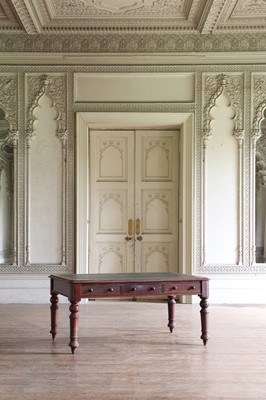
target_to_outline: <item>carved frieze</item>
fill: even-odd
[[[190,33],[183,33],[180,37],[180,33],[161,28],[160,32],[151,32],[148,30],[131,32],[130,30],[126,30],[107,32],[101,29],[101,32],[88,32],[72,34],[47,34],[33,35],[29,38],[27,34],[0,34],[0,52],[52,53],[99,53],[104,52],[117,54],[118,53],[127,53],[142,54],[146,52],[151,53],[181,53],[194,52],[198,53],[205,52],[210,53],[225,52],[252,52],[265,51],[266,43],[266,33],[244,33],[240,34],[201,35]]]

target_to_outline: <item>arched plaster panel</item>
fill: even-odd
[[[4,213],[2,221],[2,227],[5,236],[9,243],[4,246],[5,248],[4,253],[7,255],[0,259],[0,264],[14,265],[18,265],[18,190],[18,120],[17,75],[16,73],[0,73],[0,108],[2,115],[8,126],[7,136],[0,141],[2,146],[7,150],[8,148],[9,158],[6,162],[5,171],[7,182],[7,189],[8,195],[2,192],[3,200],[6,203],[2,209]],[[3,228],[4,223],[5,228]]]
[[[226,95],[223,93],[217,98],[215,106],[209,111],[212,118],[210,126],[213,136],[209,139],[206,160],[207,167],[206,174],[206,245],[206,264],[216,264],[220,262],[227,264],[237,264],[237,247],[238,243],[237,230],[238,217],[237,212],[238,187],[237,183],[238,177],[238,164],[237,143],[232,134],[234,126],[234,112]]]
[[[26,180],[25,259],[26,265],[33,264],[66,264],[66,160],[67,154],[66,149],[67,133],[65,123],[65,82],[63,76],[29,76],[27,81],[28,97],[26,143]]]
[[[250,243],[250,258],[254,271],[262,268],[266,265],[264,262],[257,264],[256,257],[256,247],[261,247],[262,245],[258,239],[260,236],[264,238],[264,231],[265,227],[262,221],[265,220],[265,216],[262,212],[258,213],[258,209],[262,210],[265,207],[260,207],[260,203],[266,199],[265,190],[265,186],[263,183],[256,197],[256,168],[260,168],[265,172],[265,167],[263,158],[258,145],[258,141],[261,137],[262,133],[261,126],[262,121],[265,117],[266,107],[266,98],[265,94],[266,88],[266,74],[254,74],[253,77],[253,120],[250,138],[251,143],[250,150],[251,153],[250,158],[250,174],[251,172],[250,181],[251,191],[250,224],[251,228]],[[261,179],[263,179],[263,173],[261,173]]]
[[[62,171],[61,144],[56,134],[57,128],[57,124],[56,120],[58,113],[48,96],[45,94],[39,99],[38,106],[34,110],[34,115],[36,119],[34,123],[35,136],[31,145],[30,172],[31,180],[30,203],[30,231],[31,263],[43,263],[60,264],[61,260],[62,236],[62,226],[61,222],[62,216]]]
[[[243,226],[242,222],[243,208],[243,176],[243,140],[242,121],[241,80],[241,76],[227,76],[223,75],[217,76],[205,76],[205,89],[204,126],[202,138],[202,165],[203,169],[202,180],[202,270],[208,273],[209,269],[222,273],[223,265],[243,265]]]

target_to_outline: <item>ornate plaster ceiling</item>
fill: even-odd
[[[120,57],[120,63],[134,63],[139,56],[138,62],[187,63],[266,63],[266,0],[0,0],[0,64],[17,63],[99,63],[112,63],[110,56]]]
[[[16,33],[39,34],[62,33],[78,33],[107,30],[116,31],[169,31],[177,31],[181,33],[198,33],[203,34],[237,32],[253,32],[266,30],[266,0],[0,0],[0,33]]]

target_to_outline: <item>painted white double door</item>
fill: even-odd
[[[178,271],[178,131],[160,130],[96,130],[90,132],[90,220],[89,273],[157,272]]]

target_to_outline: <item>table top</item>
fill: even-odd
[[[143,282],[158,281],[186,281],[193,280],[208,281],[210,278],[205,277],[175,273],[169,273],[159,272],[151,273],[114,273],[92,274],[70,274],[50,275],[50,279],[58,279],[74,283],[95,282],[128,282],[139,281]]]

